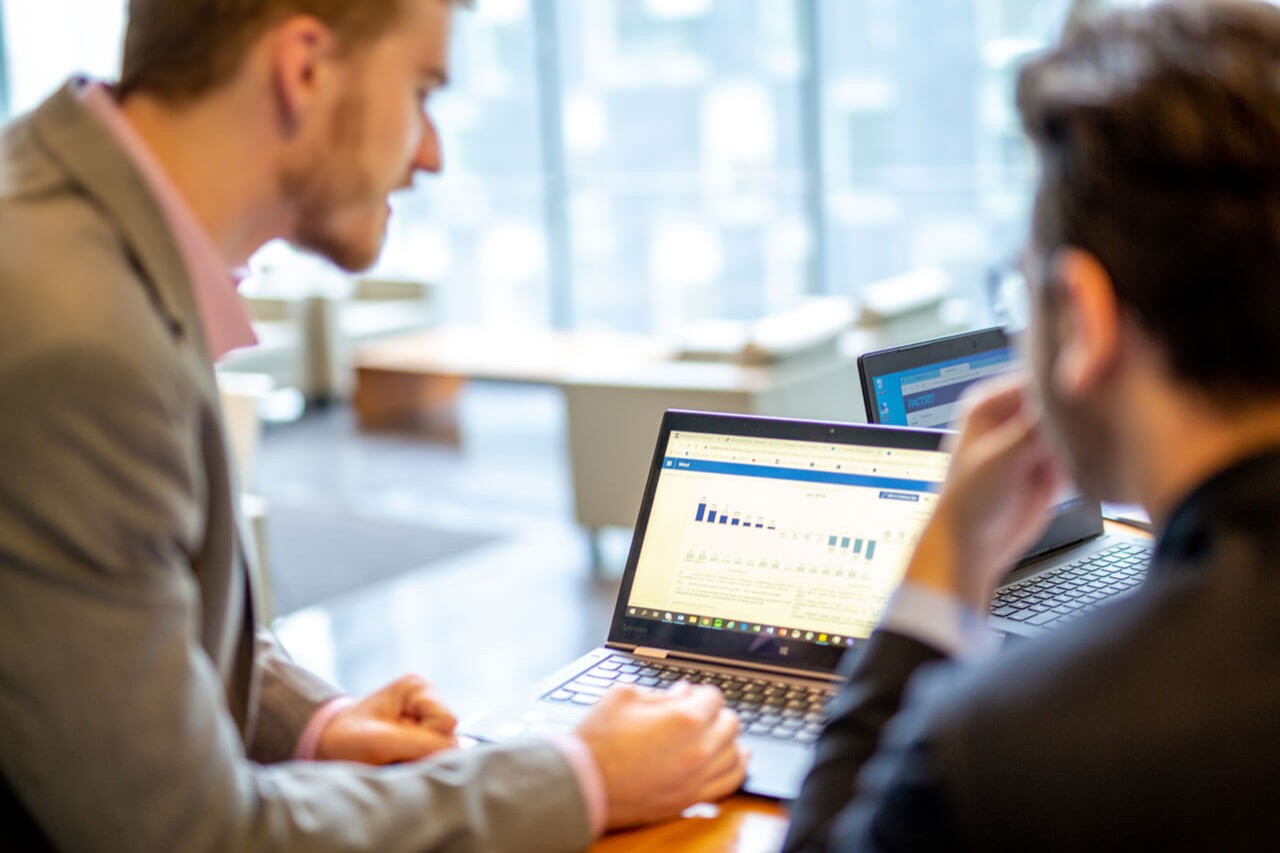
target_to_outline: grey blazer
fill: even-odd
[[[252,574],[239,523],[216,389],[187,275],[157,204],[124,152],[80,104],[74,81],[0,135],[0,818],[9,844],[65,849],[196,850],[208,849],[569,850],[590,844],[587,816],[572,770],[557,749],[542,741],[454,752],[434,760],[385,768],[288,760],[307,718],[336,690],[290,662],[267,631],[255,630]]]

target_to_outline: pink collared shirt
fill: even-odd
[[[216,362],[229,351],[258,343],[244,305],[236,291],[236,278],[226,260],[140,136],[130,126],[106,86],[97,82],[85,84],[80,95],[87,110],[106,127],[136,166],[159,203],[169,229],[174,236],[191,281],[211,361]],[[604,779],[589,749],[576,735],[564,734],[550,739],[571,766],[584,799],[593,836],[599,836],[605,828],[607,803]],[[349,697],[338,697],[320,706],[306,725],[295,750],[295,760],[314,760],[322,730],[334,717],[354,703]]]
[[[89,113],[102,123],[131,159],[160,205],[167,224],[176,241],[191,282],[211,361],[216,362],[229,351],[258,343],[247,312],[236,290],[236,280],[230,266],[143,140],[129,124],[105,85],[90,82],[81,89],[81,99]]]

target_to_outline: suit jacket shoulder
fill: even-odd
[[[900,710],[881,730],[865,702],[845,702],[832,727],[880,736],[875,755],[864,762],[850,745],[844,748],[845,768],[859,771],[856,791],[814,816],[812,809],[822,798],[805,790],[807,821],[788,838],[792,849],[1215,849],[1265,849],[1273,839],[1270,802],[1280,778],[1271,730],[1280,710],[1280,657],[1273,601],[1280,600],[1280,578],[1256,535],[1226,535],[1193,566],[1160,567],[1142,591],[1042,638],[1026,641],[980,667],[941,664],[894,675],[906,638],[888,636],[856,667],[846,698],[883,678],[905,691]],[[824,733],[828,750],[836,750],[838,741]]]
[[[307,716],[333,690],[287,663],[272,642],[256,648],[244,548],[238,541],[233,483],[212,373],[182,260],[153,199],[123,153],[80,105],[72,84],[0,137],[0,494],[0,803],[0,815],[18,820],[18,838],[42,838],[55,848],[193,849],[559,850],[583,847],[589,839],[585,809],[572,768],[552,745],[538,742],[451,753],[430,761],[386,769],[330,763],[276,763],[287,757]]]

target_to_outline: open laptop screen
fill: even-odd
[[[939,449],[939,432],[673,412],[665,417],[615,616],[613,640],[729,658],[827,670],[834,667],[841,651],[869,635],[899,581],[920,530],[932,511],[950,457]]]
[[[869,422],[935,428],[953,428],[959,419],[958,402],[963,391],[974,382],[1006,372],[1014,366],[1015,353],[1002,330],[994,328],[866,354],[858,359]]]

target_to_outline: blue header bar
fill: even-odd
[[[803,469],[783,468],[748,464],[666,457],[663,464],[664,468],[684,471],[768,478],[864,487],[879,489],[938,493],[943,483],[936,482]]]

